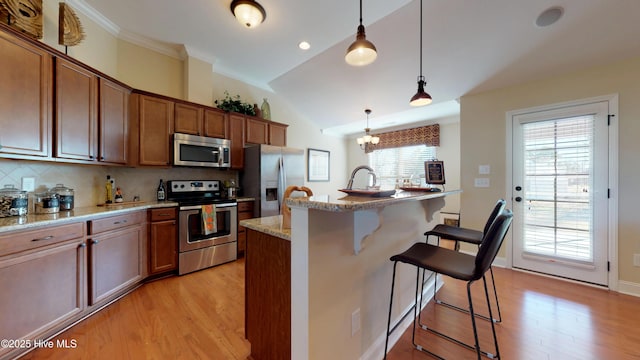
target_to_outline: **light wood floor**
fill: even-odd
[[[39,349],[27,355],[25,359],[246,359],[251,347],[244,339],[244,261],[238,261],[184,276],[165,279],[149,283],[69,330],[59,335],[56,339],[77,340],[77,349]],[[510,270],[494,268],[502,308],[503,322],[496,325],[502,359],[640,359],[640,298]],[[435,328],[444,329],[472,341],[469,316],[442,306],[429,305],[423,310],[423,320]],[[474,353],[449,342],[421,332],[417,341],[451,359],[475,359]],[[432,358],[412,348],[410,328],[390,352],[388,360]],[[460,281],[448,280],[439,293],[439,299],[464,304],[466,300],[466,289]],[[489,323],[479,319],[482,346],[493,351],[489,336]],[[487,311],[479,299],[475,304],[478,312]],[[474,286],[474,293],[482,289],[479,283]]]

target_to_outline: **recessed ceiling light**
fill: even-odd
[[[535,24],[539,27],[546,27],[551,25],[555,23],[563,16],[564,12],[564,8],[559,6],[555,6],[547,9],[540,14],[536,19]]]
[[[307,50],[311,47],[309,43],[305,41],[303,41],[298,44],[298,47],[303,50]]]

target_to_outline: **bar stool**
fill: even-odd
[[[484,351],[480,347],[471,292],[471,285],[476,281],[482,278],[490,318],[493,318],[489,298],[489,294],[485,274],[493,262],[510,226],[513,216],[510,210],[502,210],[483,237],[482,243],[476,256],[465,254],[460,252],[421,242],[413,245],[403,253],[392,256],[390,260],[394,262],[385,348],[385,360],[388,349],[388,342],[391,325],[391,312],[392,308],[396,269],[398,262],[416,266],[416,289],[412,340],[414,347],[419,350],[441,359],[442,357],[426,349],[421,345],[416,344],[415,338],[416,330],[416,317],[420,321],[419,313],[422,302],[423,284],[420,280],[420,269],[427,270],[449,276],[467,283],[467,293],[469,305],[468,309],[470,316],[474,335],[475,345],[470,345],[420,323],[421,328],[458,344],[476,352],[479,360],[483,354],[491,358],[500,358],[499,350],[494,321],[490,321],[495,349],[495,354]]]
[[[479,248],[482,243],[484,235],[489,229],[496,217],[502,212],[506,205],[505,199],[499,199],[496,203],[485,224],[483,231],[455,226],[440,224],[436,225],[433,229],[424,233],[427,243],[430,236],[437,236],[438,242],[442,238],[456,241],[456,250],[458,242],[463,242],[477,245]],[[489,269],[497,311],[497,319],[490,318],[480,314],[475,315],[486,320],[491,320],[497,323],[501,322],[502,320],[499,302],[495,285],[495,281],[492,268]],[[434,285],[434,301],[438,304],[444,305],[457,310],[466,312],[466,310],[460,307],[437,299],[436,292],[437,286]]]

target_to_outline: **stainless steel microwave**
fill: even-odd
[[[193,135],[178,133],[174,133],[174,159],[173,164],[180,166],[212,167],[219,168],[226,168],[230,167],[230,160],[231,156],[230,151],[230,140],[197,136]]]

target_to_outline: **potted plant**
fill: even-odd
[[[255,116],[254,105],[241,101],[240,95],[230,96],[229,92],[224,90],[225,98],[220,100],[215,100],[214,102],[217,108],[227,111],[231,112],[235,112],[247,115]]]

